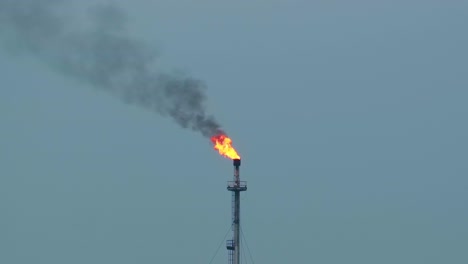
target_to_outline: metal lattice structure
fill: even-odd
[[[232,219],[233,235],[233,239],[226,241],[226,247],[228,251],[228,258],[229,264],[240,264],[240,248],[241,250],[240,243],[240,192],[247,190],[247,183],[244,181],[240,181],[239,166],[240,168],[241,160],[239,159],[233,159],[234,173],[234,181],[229,181],[227,186],[227,190],[232,192]]]

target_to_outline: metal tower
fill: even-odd
[[[234,181],[228,181],[227,190],[232,192],[232,216],[233,236],[233,240],[227,240],[226,245],[228,252],[229,260],[229,264],[240,264],[240,201],[240,192],[247,190],[247,186],[246,181],[240,181],[239,168],[241,164],[241,159],[233,159],[234,173]]]

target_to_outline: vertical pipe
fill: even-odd
[[[235,195],[234,200],[235,198],[234,204],[235,208],[234,209],[234,243],[235,247],[234,256],[234,264],[240,264],[240,209],[240,176],[239,174],[240,160],[235,160],[233,161],[234,167],[234,175],[235,185],[237,189],[234,193]]]
[[[236,190],[235,195],[235,216],[234,231],[235,251],[235,259],[234,264],[239,264],[240,262],[240,213],[240,192]]]

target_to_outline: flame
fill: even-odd
[[[214,145],[214,150],[218,150],[219,154],[228,158],[233,159],[240,159],[240,157],[235,149],[232,145],[232,141],[227,135],[223,134],[217,134],[219,135],[212,136],[211,139]]]

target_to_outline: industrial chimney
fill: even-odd
[[[232,217],[233,235],[233,239],[227,240],[226,245],[228,252],[229,264],[240,264],[240,201],[240,192],[247,190],[247,185],[245,181],[240,181],[239,168],[241,164],[241,159],[233,159],[234,173],[234,181],[228,181],[227,190],[232,192]]]

